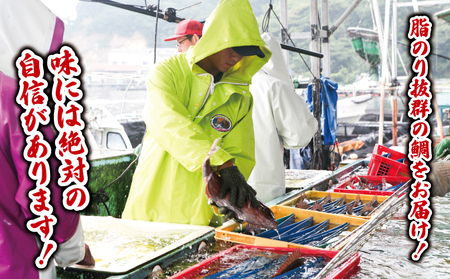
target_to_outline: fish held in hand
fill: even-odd
[[[209,200],[218,207],[225,207],[229,210],[235,212],[235,218],[257,227],[271,229],[276,229],[278,225],[272,211],[260,201],[258,199],[259,205],[258,208],[251,204],[250,200],[247,198],[242,209],[230,203],[230,192],[227,193],[224,198],[220,198],[219,194],[221,186],[221,181],[218,175],[212,168],[210,164],[210,157],[219,149],[216,147],[219,139],[216,139],[211,148],[202,165],[203,178],[206,185],[206,193],[208,200]]]

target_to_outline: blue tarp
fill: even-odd
[[[320,95],[322,107],[321,118],[321,124],[323,140],[323,145],[333,145],[335,144],[337,128],[337,117],[336,110],[338,97],[337,94],[338,84],[334,82],[323,77],[320,78],[321,86],[321,90]],[[307,99],[306,101],[311,112],[313,112],[313,103],[312,88],[312,84],[309,84],[307,88]]]
[[[322,106],[321,119],[321,125],[323,140],[323,145],[334,145],[336,139],[337,127],[337,117],[336,110],[338,97],[337,92],[338,85],[337,83],[321,77],[321,94],[320,92]],[[312,149],[312,145],[311,144],[301,149],[296,149],[290,150],[290,169],[311,169]],[[312,84],[309,84],[307,88],[307,98],[306,102],[311,112],[313,112],[312,91]]]

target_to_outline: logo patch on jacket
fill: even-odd
[[[232,124],[230,120],[227,116],[220,114],[219,114],[212,117],[210,122],[212,127],[216,130],[222,132],[226,132],[230,130],[232,126]]]

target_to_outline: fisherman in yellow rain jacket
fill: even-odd
[[[210,160],[212,166],[218,169],[224,187],[238,194],[231,201],[241,206],[247,197],[255,204],[255,192],[246,182],[255,163],[255,150],[252,117],[252,97],[249,91],[249,84],[253,75],[269,60],[271,53],[259,35],[257,23],[248,0],[222,0],[206,21],[203,31],[203,36],[195,46],[190,48],[187,53],[176,55],[156,65],[150,73],[147,82],[147,98],[144,110],[144,118],[147,128],[139,161],[134,175],[130,192],[122,217],[128,219],[203,225],[208,225],[213,215],[213,211],[207,200],[201,170],[202,163],[216,138],[221,138],[220,149]]]

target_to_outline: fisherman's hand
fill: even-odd
[[[236,213],[230,210],[226,207],[218,207],[218,210],[219,214],[223,215],[222,220],[222,222],[225,222],[231,219],[235,219],[237,223],[238,222],[242,222],[242,220],[236,218]]]
[[[220,189],[219,196],[220,198],[224,198],[229,190],[230,192],[230,203],[240,208],[244,206],[246,200],[248,199],[254,207],[258,207],[261,205],[256,198],[256,191],[249,185],[247,183],[243,175],[236,166],[232,166],[224,168],[219,171],[220,175],[221,183],[222,184]]]

